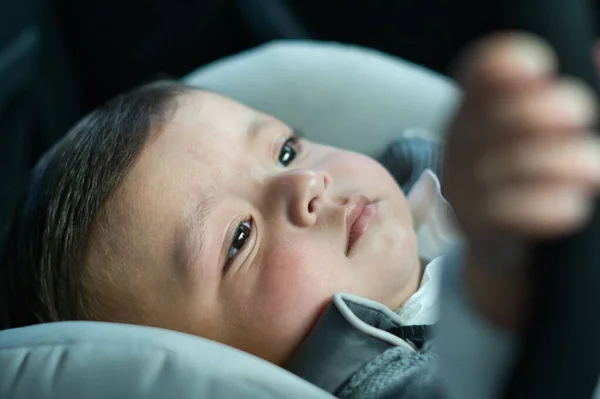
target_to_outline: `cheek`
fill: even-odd
[[[388,171],[377,161],[365,155],[348,151],[334,150],[329,152],[328,156],[321,158],[326,161],[321,166],[330,171],[334,176],[335,181],[343,185],[347,184],[351,184],[354,189],[359,188],[373,190],[380,193],[389,191],[395,193],[401,191],[394,179]]]
[[[276,363],[286,358],[308,333],[322,312],[329,303],[333,292],[327,288],[331,275],[326,276],[315,256],[302,245],[297,243],[290,245],[282,240],[276,248],[271,248],[258,264],[254,265],[255,273],[252,277],[245,276],[253,281],[245,287],[249,290],[236,299],[246,302],[239,305],[246,310],[241,313],[243,335],[246,346],[251,336],[254,343],[244,349]]]
[[[275,247],[269,250],[261,261],[257,287],[257,295],[265,300],[265,305],[269,312],[280,314],[292,311],[298,316],[302,313],[306,314],[315,312],[315,306],[329,298],[323,298],[326,294],[326,288],[323,283],[330,280],[327,272],[318,258],[314,243],[297,240],[290,240],[280,239]]]
[[[349,272],[350,268],[346,261],[322,246],[321,241],[310,240],[306,237],[302,240],[297,237],[293,239],[280,239],[274,247],[267,251],[261,263],[253,296],[259,305],[257,311],[261,312],[260,317],[273,329],[281,331],[292,328],[305,333],[312,325],[323,309],[330,301],[333,294],[338,291],[351,289],[352,280]]]
[[[359,154],[357,154],[353,163],[354,172],[358,175],[364,173],[368,173],[368,177],[378,186],[387,189],[391,189],[394,191],[400,191],[399,187],[392,175],[377,161],[369,157]]]

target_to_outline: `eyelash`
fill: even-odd
[[[228,253],[227,260],[225,265],[224,272],[227,270],[237,255],[245,246],[248,239],[252,236],[254,224],[252,218],[248,218],[239,223],[235,230],[230,242],[231,242]],[[280,166],[286,167],[295,160],[296,157],[301,150],[300,144],[300,140],[304,135],[296,129],[289,138],[282,145],[279,155],[281,155],[286,147],[292,148],[296,153],[287,165],[282,165],[278,158]],[[240,238],[241,235],[245,241],[238,247],[235,247],[235,241]]]

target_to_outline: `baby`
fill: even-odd
[[[96,320],[147,325],[185,332],[227,344],[287,368],[340,397],[380,397],[411,386],[404,378],[391,376],[381,389],[371,390],[372,374],[361,384],[356,374],[375,358],[392,369],[406,357],[428,352],[428,333],[422,325],[434,323],[432,313],[417,306],[407,315],[407,304],[429,300],[423,282],[434,277],[428,273],[439,248],[424,257],[418,241],[419,227],[426,226],[444,202],[435,189],[423,198],[433,205],[418,208],[428,187],[437,187],[436,176],[427,171],[408,199],[388,171],[379,163],[364,155],[304,140],[283,122],[224,97],[171,82],[158,82],[124,94],[88,115],[41,160],[7,246],[2,263],[0,314],[3,328],[64,320]],[[484,39],[463,57],[458,78],[465,91],[464,101],[449,131],[442,182],[465,239],[463,265],[466,294],[479,314],[501,327],[516,330],[527,306],[527,284],[523,267],[528,265],[519,247],[531,239],[565,234],[584,225],[600,183],[600,145],[590,132],[596,115],[594,98],[580,84],[556,78],[554,57],[544,44],[526,36],[507,34]]]

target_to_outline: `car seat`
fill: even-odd
[[[243,398],[288,398],[292,399],[331,398],[329,394],[274,365],[232,348],[198,337],[156,328],[110,323],[74,321],[37,325],[0,332],[0,399],[44,398],[53,399],[71,398],[88,399],[111,398],[143,399],[158,398],[205,398],[220,399]],[[376,156],[395,137],[407,128],[418,127],[431,132],[442,132],[454,111],[461,93],[450,80],[417,66],[372,50],[340,44],[303,41],[270,43],[249,51],[215,62],[189,74],[184,81],[231,97],[282,119],[290,125],[303,131],[308,138]]]

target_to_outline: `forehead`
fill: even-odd
[[[209,198],[216,187],[230,174],[246,140],[240,140],[256,122],[269,118],[230,99],[209,92],[193,91],[177,98],[176,109],[172,116],[144,147],[120,190],[120,197],[130,216],[129,231],[134,237],[130,255],[134,254],[146,263],[172,263],[184,249],[180,248],[182,219],[196,208],[197,204]],[[241,147],[233,151],[232,146]]]
[[[167,142],[173,142],[174,136],[180,139],[189,137],[198,139],[215,138],[226,138],[239,135],[239,131],[249,125],[259,114],[255,111],[231,99],[206,91],[193,90],[177,99],[177,107],[172,119],[166,123],[160,136]]]
[[[137,178],[146,178],[159,179],[164,172],[170,174],[169,180],[175,178],[182,174],[187,175],[192,172],[189,168],[196,168],[200,163],[211,178],[217,178],[224,163],[222,159],[223,154],[229,154],[233,148],[244,144],[241,139],[252,125],[267,117],[231,99],[209,92],[195,90],[178,97],[175,112],[162,128],[146,146],[140,155],[134,171]],[[194,169],[194,174],[198,174],[200,170]]]
[[[134,165],[126,182],[128,194],[132,195],[144,205],[144,200],[151,198],[154,206],[161,206],[153,195],[159,194],[174,206],[181,204],[172,197],[188,190],[194,182],[205,186],[208,178],[218,180],[223,168],[227,165],[222,159],[223,155],[231,153],[231,147],[241,145],[241,137],[256,120],[262,118],[261,114],[239,103],[225,97],[205,91],[194,90],[178,97],[175,112],[145,146]]]

